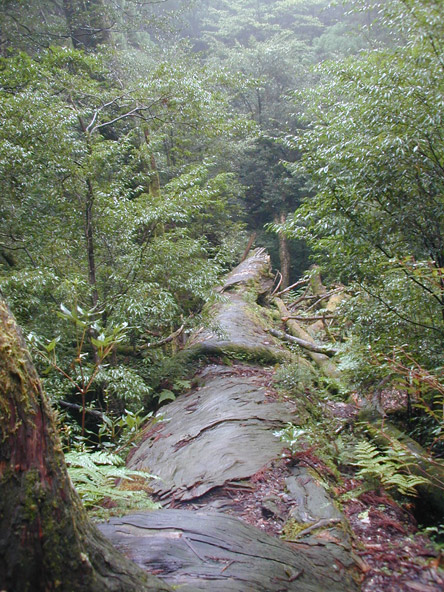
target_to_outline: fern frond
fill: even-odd
[[[412,475],[409,470],[410,466],[415,464],[415,461],[401,445],[396,443],[393,447],[389,447],[383,452],[379,450],[376,446],[368,442],[364,441],[357,444],[355,449],[356,461],[353,463],[361,469],[357,473],[357,477],[376,479],[385,487],[389,489],[395,489],[403,495],[417,496],[416,486],[429,483],[427,478],[420,476]]]
[[[66,454],[65,457],[71,479],[85,506],[90,507],[99,505],[106,497],[115,500],[126,500],[133,497],[140,502],[142,498],[149,502],[146,492],[142,490],[122,490],[115,486],[116,480],[131,481],[135,478],[142,478],[143,482],[157,477],[145,472],[127,469],[124,464],[124,460],[117,454],[106,451],[86,452],[75,451]]]

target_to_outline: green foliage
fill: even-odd
[[[117,454],[104,451],[89,452],[85,451],[75,451],[64,454],[71,479],[85,506],[91,509],[96,509],[103,504],[106,499],[116,502],[127,502],[127,509],[131,508],[132,504],[142,504],[147,509],[154,509],[158,507],[148,496],[142,487],[135,489],[128,488],[128,483],[135,482],[136,478],[141,479],[145,482],[155,477],[149,474],[141,471],[128,470],[125,466],[124,460]],[[122,483],[127,485],[122,488]],[[120,485],[115,484],[119,481]]]
[[[174,401],[178,395],[185,391],[191,389],[191,382],[188,380],[176,378],[172,384],[171,389],[167,388],[162,389],[156,396],[158,404],[160,404],[166,401]]]
[[[116,411],[125,411],[134,413],[141,408],[147,407],[152,395],[152,389],[140,375],[138,372],[126,365],[121,364],[115,367],[110,367],[102,366],[96,375],[94,381],[94,385],[100,388],[104,394],[105,401],[111,410]]]
[[[85,424],[87,400],[87,395],[97,386],[95,382],[100,371],[103,382],[103,374],[104,362],[113,352],[116,346],[125,339],[127,327],[126,323],[116,327],[111,326],[103,327],[96,318],[99,312],[94,309],[87,311],[76,305],[70,310],[62,304],[59,316],[74,328],[76,345],[73,359],[65,361],[65,367],[59,363],[56,347],[61,340],[60,336],[46,342],[31,332],[28,336],[28,341],[36,354],[42,359],[46,366],[45,373],[49,373],[51,369],[64,378],[71,388],[76,396],[80,397],[82,438],[85,434]],[[118,373],[114,372],[114,378],[118,377]],[[111,383],[111,389],[117,383]]]
[[[292,176],[281,161],[295,162],[300,154],[283,140],[301,126],[290,97],[294,90],[310,83],[313,77],[308,68],[318,59],[313,47],[317,39],[336,21],[352,23],[340,8],[330,8],[324,0],[271,2],[264,0],[217,0],[210,3],[197,0],[192,15],[192,34],[200,40],[193,40],[197,49],[202,50],[208,64],[223,63],[232,77],[236,77],[232,103],[235,109],[253,119],[257,125],[257,131],[248,142],[239,143],[235,167],[241,181],[246,187],[245,198],[249,228],[255,231],[297,207],[306,192],[305,178]],[[307,266],[307,254],[300,240],[291,250],[292,272],[298,274]],[[275,236],[261,234],[257,239],[270,250],[274,264],[279,265],[280,254]]]
[[[145,382],[150,359],[156,365],[163,352],[148,353],[149,359],[126,370],[116,351],[125,334],[135,350],[149,334],[168,335],[202,307],[221,270],[230,266],[243,249],[239,182],[218,163],[224,142],[248,132],[249,123],[232,113],[223,88],[228,76],[217,68],[208,69],[188,57],[183,47],[169,55],[158,48],[145,55],[140,51],[87,54],[64,47],[52,47],[34,54],[12,53],[1,58],[0,119],[0,172],[3,182],[3,198],[0,204],[0,285],[21,324],[39,340],[39,350],[65,373],[69,386],[48,373],[45,380],[56,399],[70,395],[70,388],[97,399],[113,413],[121,413],[125,407],[133,412],[150,402],[151,393]],[[91,319],[80,319],[85,310],[91,310]],[[61,302],[67,307],[56,317]],[[97,353],[100,369],[92,359]]]
[[[306,129],[288,140],[288,147],[303,150],[302,162],[292,167],[296,176],[307,175],[311,186],[303,204],[285,226],[289,235],[307,239],[330,277],[353,286],[355,297],[343,308],[363,342],[385,352],[394,345],[408,344],[413,354],[423,362],[429,357],[435,363],[442,353],[444,294],[442,281],[444,220],[442,155],[444,151],[442,139],[443,51],[442,40],[443,22],[438,2],[417,0],[406,2],[394,0],[379,7],[384,26],[393,33],[389,45],[337,63],[327,63],[318,68],[319,84],[298,95],[298,105],[306,118]]]
[[[306,390],[312,390],[318,377],[317,377],[316,373],[309,363],[306,364],[299,362],[292,364],[286,364],[279,367],[274,376],[274,381],[278,389],[291,396],[296,396],[305,393]]]
[[[274,432],[274,435],[280,439],[288,448],[292,453],[296,453],[301,447],[302,440],[309,443],[309,444],[314,442],[315,438],[311,430],[306,428],[302,428],[289,422],[282,430]]]
[[[315,455],[325,467],[327,472],[336,479],[341,479],[339,468],[342,464],[349,464],[350,437],[346,435],[339,435],[334,431],[334,427],[322,410],[321,402],[314,403],[308,402],[305,409],[300,408],[300,412],[304,419],[303,427],[288,422],[282,430],[277,431],[273,434],[281,440],[292,456],[304,458],[304,454]]]
[[[410,429],[410,435],[435,453],[442,455],[444,444],[444,370],[442,366],[430,370],[423,366],[403,348],[397,348],[391,355],[377,356],[374,360],[374,364],[380,366],[390,378],[391,384],[405,392],[408,398],[410,416],[407,424]]]
[[[400,445],[394,445],[388,448],[384,451],[379,450],[376,446],[366,441],[362,441],[356,445],[355,452],[356,459],[355,464],[361,469],[357,472],[357,476],[377,482],[388,489],[393,489],[403,495],[412,496],[417,496],[416,486],[428,484],[428,480],[424,477],[411,474],[408,468],[417,461]]]

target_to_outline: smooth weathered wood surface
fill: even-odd
[[[274,364],[291,358],[288,350],[266,331],[270,321],[264,308],[258,305],[257,301],[270,291],[273,285],[269,257],[263,249],[256,249],[252,255],[233,270],[225,279],[224,284],[217,290],[222,294],[218,301],[205,310],[205,315],[210,320],[206,327],[201,328],[192,335],[187,345],[186,353],[190,356],[208,356],[215,355],[232,357],[262,364]]]
[[[227,482],[250,477],[270,461],[279,456],[284,446],[273,433],[287,422],[298,423],[294,404],[266,400],[266,388],[260,384],[264,379],[262,370],[245,366],[229,367],[210,365],[198,377],[201,386],[160,410],[164,420],[148,430],[148,436],[128,462],[131,469],[145,470],[160,477],[153,485],[154,491],[164,501],[178,500],[185,501],[201,496],[210,490]]]
[[[248,302],[238,293],[229,292],[222,295],[222,300],[216,303],[206,312],[211,319],[211,328],[203,329],[192,336],[187,347],[187,352],[201,357],[215,355],[241,359],[262,364],[272,364],[292,359],[290,353],[272,336],[266,330],[267,320],[260,306],[252,302]]]
[[[114,518],[107,524],[101,525],[102,532],[122,551],[143,568],[149,568],[181,591],[204,590],[216,592],[353,592],[358,589],[350,574],[353,562],[350,552],[344,551],[340,542],[335,543],[333,537],[324,546],[318,543],[291,545],[268,535],[234,517],[215,512],[195,512],[187,510],[161,510],[148,513],[133,514],[122,518]]]

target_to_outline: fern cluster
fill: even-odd
[[[118,502],[124,501],[135,504],[142,502],[148,507],[157,507],[147,495],[142,486],[132,489],[121,485],[136,480],[142,480],[145,484],[147,479],[155,477],[145,472],[130,470],[126,468],[124,461],[119,455],[105,451],[90,452],[86,451],[73,451],[65,454],[65,458],[72,481],[86,508],[96,508],[102,504],[106,498]],[[115,486],[118,480],[121,482],[119,486]]]
[[[382,451],[372,444],[366,441],[362,441],[356,445],[355,451],[356,459],[354,464],[361,468],[356,476],[372,480],[378,480],[382,485],[388,489],[395,489],[401,494],[411,496],[417,496],[416,486],[427,484],[428,480],[424,477],[416,475],[410,474],[410,466],[414,463],[410,456],[402,446],[394,446]]]

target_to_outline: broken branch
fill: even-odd
[[[300,321],[304,321],[309,322],[321,320],[322,321],[335,318],[334,315],[330,314],[327,314],[323,315],[313,316],[291,315],[287,317],[282,317],[282,321],[285,322],[289,320],[290,319]]]
[[[320,353],[328,356],[332,356],[338,353],[337,350],[310,342],[288,334],[284,332],[273,329],[269,329],[270,334],[280,339],[287,341],[291,343],[295,343],[300,346],[313,352]]]
[[[183,332],[185,325],[184,323],[181,327],[167,337],[158,341],[159,342],[151,343],[147,343],[141,346],[140,349],[145,349],[156,348],[166,344],[172,341],[176,338]]]
[[[302,278],[293,284],[284,289],[276,294],[274,295],[279,296],[280,296],[297,287],[301,285],[303,285],[309,282],[309,279],[307,278]]]

